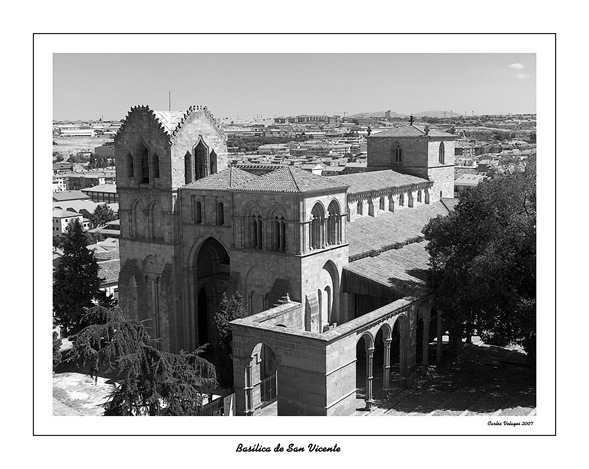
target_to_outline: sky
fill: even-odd
[[[172,110],[185,111],[190,105],[205,105],[217,118],[242,119],[259,116],[270,117],[303,114],[351,114],[391,110],[402,115],[430,111],[452,111],[462,114],[536,113],[536,54],[413,54],[352,54],[346,53],[314,54],[244,54],[218,53],[196,54],[138,54],[62,53],[53,55],[53,116],[55,120],[122,120],[133,105],[146,105],[155,110],[169,110],[168,95],[170,91]]]

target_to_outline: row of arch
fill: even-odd
[[[386,196],[381,196],[378,200],[378,207],[380,211],[387,211],[394,212],[396,207],[395,200],[398,207],[405,207],[403,206],[414,207],[415,202],[429,204],[430,202],[430,194],[428,190],[417,189],[414,197],[413,192],[409,191],[406,193],[400,192],[396,198],[394,194],[389,194]],[[369,196],[368,201],[368,213],[365,213],[364,204],[365,198],[359,199],[356,203],[356,211],[357,215],[373,215],[375,210],[373,199]],[[387,198],[388,200],[388,208],[387,205]]]
[[[391,148],[391,162],[399,164],[403,162],[404,150],[402,146],[399,142],[394,142]],[[440,142],[438,149],[438,159],[440,164],[445,164],[445,147],[444,142]]]
[[[128,212],[128,221],[127,219],[129,238],[143,238],[164,240],[165,221],[163,209],[161,205],[158,201],[151,201],[146,209],[141,200],[136,200],[131,204],[131,208]]]

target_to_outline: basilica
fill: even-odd
[[[262,405],[261,381],[275,374],[278,389],[277,406],[279,415],[350,415],[356,408],[357,372],[362,366],[366,407],[370,408],[374,388],[387,391],[395,380],[404,383],[428,364],[430,338],[441,335],[440,314],[431,308],[432,298],[425,285],[428,258],[421,230],[430,218],[448,214],[453,204],[455,136],[438,130],[410,124],[368,136],[368,168],[364,173],[325,177],[286,164],[257,174],[229,166],[226,138],[207,107],[190,107],[186,112],[155,111],[144,105],[131,108],[115,139],[116,173],[121,228],[119,293],[121,309],[130,317],[146,321],[163,351],[189,351],[215,340],[214,316],[224,295],[241,293],[250,316],[232,323],[235,394],[237,413],[253,416]],[[382,376],[376,384],[374,378],[376,366]]]

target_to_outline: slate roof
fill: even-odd
[[[218,173],[211,175],[188,184],[182,187],[190,189],[217,190],[226,190],[257,179],[260,177],[235,167],[231,167]]]
[[[407,126],[396,127],[388,129],[373,134],[368,138],[377,137],[420,137],[424,136],[435,137],[455,137],[454,135],[437,129],[430,128],[428,133],[426,135],[425,126],[405,125]]]
[[[405,243],[423,236],[421,231],[430,219],[439,215],[445,216],[450,212],[442,202],[435,202],[431,204],[418,205],[413,208],[406,208],[393,212],[380,212],[377,217],[365,216],[359,217],[353,222],[347,222],[347,234],[349,245],[349,257],[363,255],[373,251],[391,248],[392,245]]]
[[[163,126],[165,132],[169,135],[171,135],[173,131],[179,124],[185,112],[177,111],[155,111],[154,109],[153,113],[158,122]]]
[[[356,173],[344,175],[331,176],[328,178],[342,184],[349,185],[348,193],[349,195],[366,192],[376,191],[393,187],[400,187],[415,184],[429,182],[425,179],[414,176],[399,173],[391,170]]]
[[[286,166],[278,169],[268,174],[259,177],[236,188],[236,189],[247,191],[300,193],[327,190],[341,189],[343,191],[347,188],[347,184],[335,180],[331,177],[318,176],[299,168],[291,166]]]

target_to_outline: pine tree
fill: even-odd
[[[100,291],[101,280],[98,275],[99,267],[92,251],[87,249],[87,237],[78,219],[74,219],[67,228],[67,232],[63,240],[63,255],[54,275],[53,288],[53,300],[54,322],[61,327],[63,334],[75,333],[81,326],[80,321],[84,313],[84,308],[94,306],[93,300],[107,301],[105,294]]]
[[[216,385],[215,366],[199,356],[204,350],[200,348],[189,354],[184,352],[177,354],[160,351],[156,342],[152,340],[143,322],[126,319],[118,307],[110,309],[99,306],[95,306],[87,310],[85,321],[91,324],[77,334],[69,360],[89,367],[90,375],[95,377],[98,371],[116,371],[118,386],[109,396],[105,406],[105,415],[128,416],[155,415],[198,415],[203,401],[203,395],[210,392]]]

